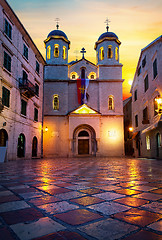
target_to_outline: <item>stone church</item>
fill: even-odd
[[[109,31],[109,27],[107,25],[107,31],[100,35],[94,46],[96,53],[97,63],[95,64],[87,60],[84,55],[86,49],[82,48],[82,59],[68,63],[68,51],[70,48],[70,42],[66,34],[60,30],[57,24],[57,28],[49,33],[45,41],[46,53],[46,65],[44,69],[44,127],[43,149],[45,157],[71,157],[98,156],[102,157],[109,156],[122,156],[124,152],[123,107],[122,90],[122,65],[119,61],[119,47],[121,43],[115,33]]]

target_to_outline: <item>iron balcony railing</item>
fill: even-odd
[[[35,89],[35,85],[32,83],[27,79],[19,78],[19,87],[22,94],[29,98],[33,97],[36,93]]]

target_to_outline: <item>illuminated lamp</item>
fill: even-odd
[[[155,99],[156,103],[157,101],[157,107],[159,107],[155,110],[159,113],[157,114],[162,114],[162,97],[158,97],[156,98]]]
[[[133,127],[129,127],[129,131],[132,132],[133,132]]]
[[[48,127],[46,125],[45,132],[49,131],[48,130]]]

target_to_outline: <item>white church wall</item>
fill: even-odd
[[[121,116],[112,116],[114,117],[108,116],[110,117],[102,117],[101,120],[101,126],[100,145],[100,151],[99,151],[101,156],[123,156],[124,154],[124,147],[123,143],[124,137],[123,131],[124,133],[123,126],[123,117]]]
[[[112,115],[121,114],[119,115],[123,114],[122,101],[122,82],[100,82],[99,85],[99,89],[100,107],[100,112],[103,114],[108,114]],[[114,110],[108,110],[108,98],[109,96],[113,96],[114,100]]]
[[[122,79],[122,65],[116,65],[108,66],[104,66],[100,65],[99,68],[99,79],[107,80],[111,79],[109,80],[114,79]]]
[[[49,65],[45,66],[44,71],[45,81],[46,79],[51,80],[67,80],[68,76],[68,67],[67,65],[53,66],[50,65],[48,66]]]
[[[43,155],[45,157],[55,157],[55,156],[59,157],[63,156],[64,157],[68,157],[69,149],[69,134],[68,121],[68,117],[64,116],[60,117],[56,116],[55,117],[45,116],[44,119],[44,128],[47,127],[48,127],[48,131],[46,133],[44,130],[43,140],[44,144]]]

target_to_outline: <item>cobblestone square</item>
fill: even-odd
[[[2,240],[45,240],[49,239],[66,240],[113,240],[117,239],[121,240],[136,239],[147,240],[151,239],[162,240],[162,214],[161,210],[162,198],[161,188],[162,184],[162,161],[150,159],[120,158],[88,158],[75,158],[37,159],[12,161],[0,164],[0,235]]]

